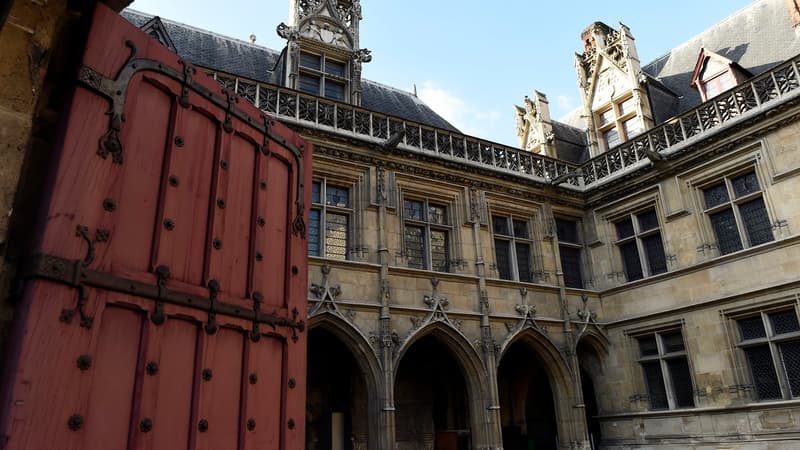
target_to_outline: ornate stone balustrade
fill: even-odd
[[[578,171],[577,165],[495,143],[441,129],[430,127],[396,117],[385,115],[331,100],[268,84],[264,84],[219,73],[210,73],[225,87],[232,90],[264,111],[285,121],[327,130],[339,134],[356,137],[380,144],[396,133],[404,131],[402,139],[398,145],[401,149],[435,155],[439,157],[478,167],[526,176],[545,182]],[[578,190],[581,185],[581,178],[572,176],[564,181]]]
[[[582,190],[596,186],[616,175],[648,165],[650,161],[680,150],[705,137],[706,133],[725,124],[740,120],[764,110],[790,94],[797,95],[800,84],[798,70],[799,56],[648,131],[589,160],[580,166],[507,146],[385,115],[331,100],[272,85],[218,73],[210,73],[224,86],[232,90],[264,111],[283,120],[381,144],[397,133],[403,134],[398,147],[413,152],[429,154],[468,165],[532,178],[539,181],[564,183],[567,187]]]
[[[606,152],[591,159],[582,165],[580,172],[583,178],[583,186],[590,188],[617,174],[649,164],[649,156],[656,160],[659,154],[666,156],[706,137],[710,131],[723,125],[744,119],[776,104],[780,100],[790,95],[795,96],[800,85],[798,69],[800,57],[796,57],[688,111],[657,126],[634,138],[613,148]]]

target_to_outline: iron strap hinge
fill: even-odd
[[[38,254],[22,265],[21,279],[42,279],[67,285],[83,291],[86,286],[103,289],[153,300],[159,303],[167,303],[204,311],[209,311],[216,314],[244,319],[259,324],[264,324],[273,328],[284,327],[292,329],[292,334],[305,331],[305,322],[297,319],[297,313],[293,312],[292,319],[264,312],[257,308],[249,309],[194,294],[169,289],[164,286],[166,276],[162,275],[158,284],[151,284],[118,276],[110,273],[97,271],[83,267],[81,260],[71,260],[47,254]]]

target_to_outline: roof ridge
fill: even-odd
[[[130,8],[125,8],[123,11],[139,15],[149,20],[157,16],[164,24],[176,25],[196,32],[200,32],[208,35],[227,40],[236,42],[254,48],[267,51],[279,55],[280,51],[261,45],[250,42],[245,40],[215,32],[207,29],[201,28],[181,22],[164,18],[164,17],[144,12]]]

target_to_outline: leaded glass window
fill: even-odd
[[[443,272],[449,271],[450,257],[450,231],[447,206],[432,203],[426,200],[405,199],[403,203],[404,235],[404,253],[408,267]]]
[[[297,89],[304,92],[329,98],[340,101],[346,101],[347,71],[347,66],[343,62],[332,59],[323,54],[316,54],[305,52],[300,52],[299,57],[299,69]]]
[[[750,316],[736,319],[739,331],[739,345],[745,356],[755,393],[759,400],[773,400],[800,397],[800,325],[795,307],[776,311],[763,312]]]
[[[667,272],[666,255],[663,244],[657,212],[654,208],[645,210],[627,215],[614,222],[617,236],[617,243],[623,268],[627,281],[634,281],[645,277]]]
[[[690,407],[694,407],[694,391],[691,374],[681,330],[670,330],[668,331],[648,334],[637,337],[639,352],[639,361],[642,367],[645,384],[651,409],[666,409]]]
[[[580,222],[572,219],[555,217],[557,235],[559,244],[559,253],[564,281],[565,286],[576,288],[584,288],[582,273],[581,254],[582,247],[579,229]]]
[[[599,111],[595,112],[596,124],[599,136],[605,149],[608,150],[622,143],[627,141],[644,131],[644,123],[641,118],[637,114],[635,102],[632,96],[628,96],[627,98],[614,101]]]
[[[496,266],[498,277],[502,279],[529,282],[533,281],[531,258],[531,242],[528,221],[509,216],[497,215],[492,215],[492,230],[494,237]]]
[[[720,254],[727,254],[774,240],[771,224],[756,172],[748,172],[743,174],[724,178],[720,181],[703,189],[703,196],[705,203],[705,210],[712,228]]]
[[[352,214],[352,208],[350,196],[350,187],[328,183],[326,179],[312,182],[312,203],[309,215],[308,238],[308,250],[310,256],[319,256],[334,259],[344,260],[348,258],[348,251],[350,244],[350,218]]]

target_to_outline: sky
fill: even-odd
[[[517,145],[513,104],[522,105],[524,96],[537,90],[547,95],[552,118],[557,119],[577,107],[580,101],[574,65],[574,53],[582,51],[580,32],[594,21],[602,21],[617,29],[620,21],[629,27],[634,37],[642,66],[749,4],[752,0],[676,0],[652,2],[636,0],[578,1],[494,0],[361,0],[363,16],[360,35],[360,47],[372,50],[373,61],[364,65],[362,77],[411,92],[415,85],[419,97],[464,133],[508,145]],[[279,51],[286,43],[276,35],[275,27],[281,22],[289,22],[289,0],[134,0],[130,8],[244,40],[254,33],[259,44]]]

